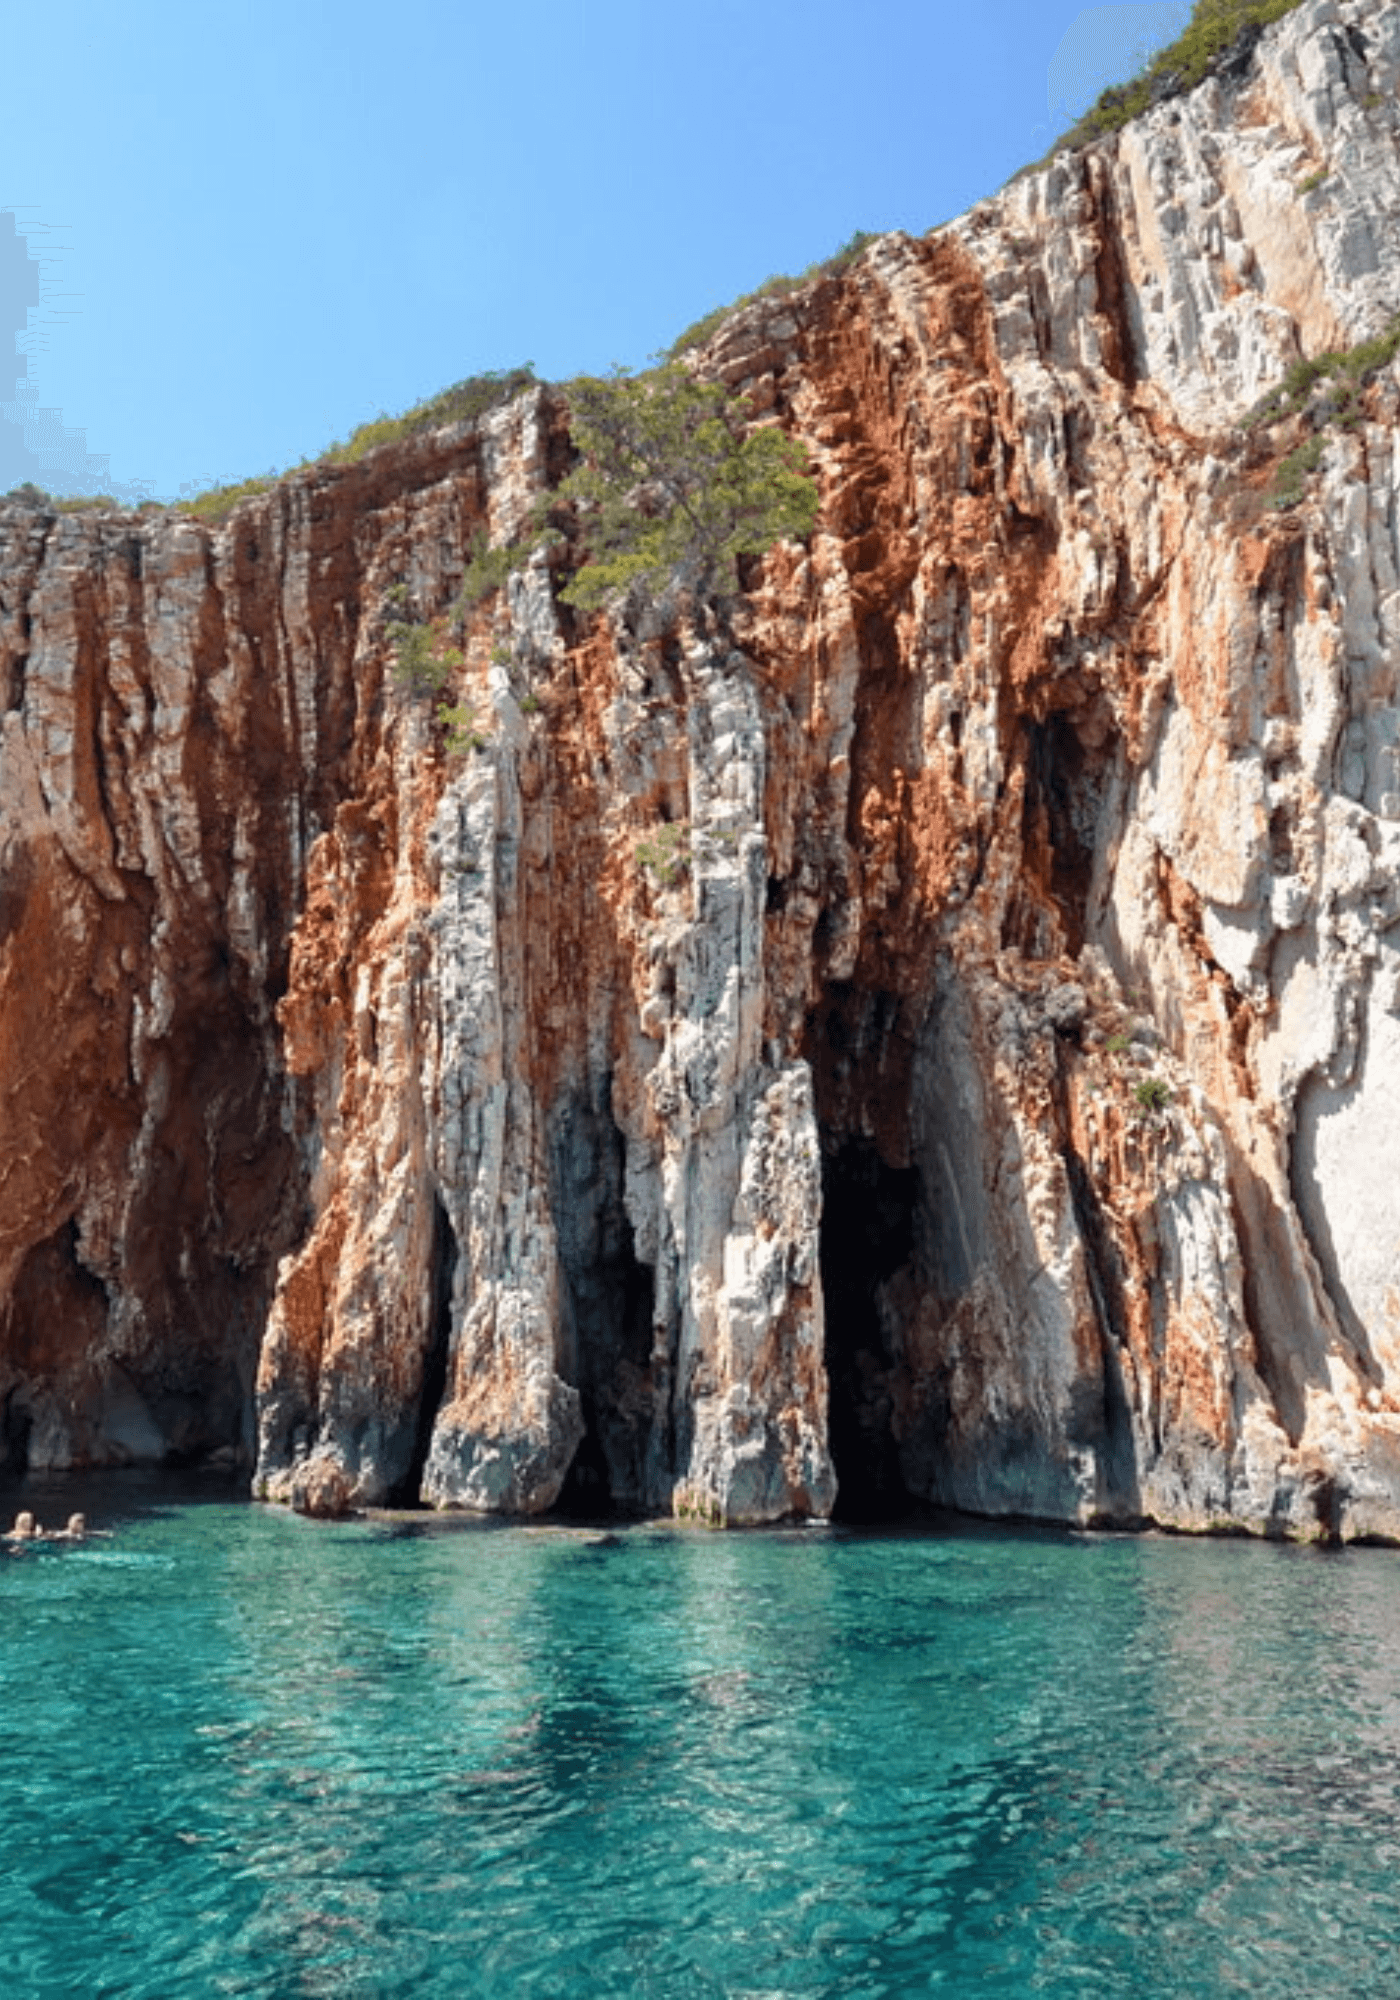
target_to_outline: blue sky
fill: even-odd
[[[476,1],[250,0],[226,9],[176,7],[167,0],[66,0],[63,8],[12,9],[0,36],[0,301],[18,296],[25,253],[40,258],[43,292],[17,342],[27,397],[110,462],[106,490],[160,496],[284,467],[470,373],[531,360],[548,377],[642,362],[711,307],[828,254],[859,228],[924,231],[960,212],[1038,154],[1099,86],[1131,71],[1133,48],[1159,44],[1188,18],[1189,0],[1085,9],[1067,0],[753,0],[540,0],[526,13]],[[60,493],[78,484],[35,458],[28,476]],[[0,415],[16,394],[0,366]]]

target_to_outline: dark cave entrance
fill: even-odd
[[[560,1261],[564,1323],[559,1372],[579,1391],[584,1432],[552,1512],[576,1521],[646,1513],[657,1483],[648,1459],[653,1449],[652,1360],[655,1283],[653,1267],[638,1257],[635,1232],[626,1207],[627,1140],[611,1110],[612,1075],[604,1073],[557,1108],[550,1128],[550,1184]]]
[[[607,1252],[595,1269],[585,1295],[591,1324],[588,1337],[579,1344],[584,1363],[578,1384],[585,1429],[552,1513],[569,1520],[596,1520],[640,1511],[644,1489],[644,1469],[639,1459],[642,1440],[622,1418],[616,1404],[627,1374],[645,1371],[651,1356],[655,1285],[653,1269],[636,1258],[633,1230],[624,1213],[618,1215]],[[576,1320],[581,1300],[574,1299]]]
[[[446,1390],[450,1356],[452,1296],[459,1250],[456,1236],[441,1199],[435,1196],[431,1265],[432,1293],[428,1342],[424,1357],[422,1382],[416,1412],[413,1446],[407,1470],[388,1496],[394,1507],[415,1507],[420,1504],[422,1482],[431,1445],[433,1430]]]
[[[107,1345],[109,1305],[104,1285],[82,1262],[77,1221],[70,1216],[50,1237],[29,1247],[18,1270],[6,1309],[0,1316],[0,1346],[14,1378],[0,1402],[0,1474],[24,1475],[29,1470],[35,1405],[62,1388],[79,1429],[89,1420],[85,1403],[102,1382],[103,1364],[90,1358],[103,1356]]]
[[[0,1473],[23,1475],[28,1469],[30,1436],[32,1429],[32,1416],[18,1388],[7,1393],[0,1411]]]
[[[1088,746],[1070,714],[1057,710],[1041,721],[1028,723],[1023,821],[1027,856],[1059,914],[1066,951],[1076,956],[1083,947],[1085,918],[1093,876],[1098,823],[1113,758],[1106,741]],[[1012,906],[1011,937],[1033,956],[1046,956],[1053,946],[1038,937],[1033,915],[1018,907],[1019,899]]]
[[[612,1496],[610,1475],[598,1431],[596,1403],[590,1395],[580,1392],[585,1429],[554,1507],[550,1510],[551,1516],[574,1522],[590,1522],[613,1518],[617,1512]]]
[[[871,1523],[901,1518],[919,1510],[902,1477],[893,1425],[892,1375],[901,1362],[882,1289],[912,1259],[920,1177],[916,1167],[894,1168],[883,1160],[873,1139],[851,1137],[824,1154],[820,1263],[825,1309],[825,1357],[829,1387],[829,1444],[838,1482],[837,1521]]]

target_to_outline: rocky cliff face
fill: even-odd
[[[729,320],[702,359],[807,442],[823,487],[819,532],[753,565],[733,629],[661,610],[634,622],[575,619],[541,558],[476,612],[460,682],[481,747],[457,753],[391,678],[383,606],[396,584],[422,619],[447,605],[477,528],[503,539],[567,456],[566,411],[549,391],[346,468],[319,467],[242,506],[225,527],[0,508],[0,1441],[12,1467],[226,1454],[249,1465],[257,1493],[322,1510],[389,1499],[525,1512],[571,1503],[751,1521],[932,1503],[1069,1520],[1400,1536],[1400,370],[1382,369],[1291,509],[1266,504],[1288,426],[1245,437],[1240,420],[1296,359],[1376,335],[1400,309],[1400,8],[1310,0],[1193,92],[920,240],[884,237],[845,275]]]

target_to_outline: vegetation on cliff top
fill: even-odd
[[[357,428],[345,442],[337,442],[289,471],[299,471],[318,465],[353,465],[377,449],[450,424],[476,421],[539,382],[531,362],[507,369],[486,371],[458,382],[395,417],[382,412],[377,418]],[[213,488],[191,499],[175,503],[171,510],[216,522],[225,519],[240,501],[280,484],[285,475],[269,474]]]
[[[149,514],[166,512],[166,503],[148,497],[132,505],[110,494],[56,496],[32,481],[24,481],[0,495],[0,501],[18,503],[30,507],[62,514],[104,512]]]
[[[838,275],[848,267],[875,238],[875,232],[858,230],[833,254],[810,265],[797,275],[778,274],[770,277],[752,291],[723,306],[717,307],[689,326],[666,350],[665,359],[672,362],[689,350],[703,344],[729,316],[763,299],[787,296],[809,283]]]
[[[461,381],[397,417],[381,412],[377,419],[358,428],[344,444],[335,444],[319,455],[318,463],[351,464],[384,445],[399,442],[428,430],[463,422],[475,422],[538,382],[532,363],[527,362],[510,369],[484,372]]]
[[[1060,152],[1087,144],[1118,130],[1147,109],[1197,86],[1245,38],[1291,13],[1303,0],[1196,0],[1189,23],[1177,39],[1153,55],[1133,78],[1105,89],[1086,113],[1056,141],[1044,158],[1021,170],[1022,175],[1044,165]],[[288,469],[293,473],[317,465],[352,465],[382,447],[451,423],[475,421],[539,381],[530,362],[512,368],[486,371],[460,381],[396,417],[383,412],[338,443]],[[856,231],[838,250],[795,275],[775,274],[751,291],[709,312],[686,328],[665,351],[664,361],[670,363],[707,341],[728,317],[762,300],[788,297],[806,285],[843,272],[875,238],[872,232]],[[169,503],[170,510],[213,521],[223,521],[241,501],[277,486],[287,474],[271,473],[212,488],[190,499]],[[72,513],[122,505],[104,496],[57,499],[27,483],[4,497],[31,500]],[[146,502],[140,511],[163,509],[167,503]]]
[[[1118,130],[1156,104],[1194,88],[1245,38],[1291,13],[1303,0],[1195,0],[1191,18],[1181,35],[1150,58],[1133,78],[1108,88],[1041,160],[1020,171],[1029,173],[1063,151],[1083,146]],[[449,424],[475,421],[539,381],[528,361],[513,368],[486,371],[460,381],[396,417],[383,412],[348,437],[288,470],[299,471],[315,465],[353,465],[378,449]],[[707,341],[728,317],[760,301],[787,297],[809,284],[841,273],[875,240],[873,232],[856,231],[838,250],[795,275],[775,274],[751,291],[707,313],[684,330],[664,352],[667,365]],[[222,522],[241,501],[277,486],[285,475],[271,473],[212,488],[190,499],[171,504],[170,510]],[[38,500],[70,513],[121,505],[105,496],[58,499],[28,484],[5,497]],[[143,511],[165,505],[145,502]]]
[[[772,425],[753,427],[749,405],[722,385],[699,380],[680,362],[669,362],[635,376],[618,370],[609,378],[583,377],[568,386],[571,432],[580,459],[554,496],[577,509],[590,556],[562,594],[566,602],[587,610],[614,593],[636,588],[654,596],[685,572],[698,597],[731,594],[738,556],[763,553],[781,538],[807,536],[815,524],[819,498],[801,445]]]
[[[1118,130],[1156,104],[1189,91],[1205,79],[1219,59],[1229,53],[1245,34],[1276,22],[1302,4],[1302,0],[1195,0],[1190,22],[1177,39],[1151,57],[1140,72],[1123,84],[1110,86],[1036,165],[1043,165],[1061,151],[1082,146]]]
[[[176,503],[172,510],[215,522],[224,520],[239,502],[256,494],[269,490],[279,482],[276,475],[270,474],[212,488],[192,498]]]
[[[565,540],[557,520],[572,516],[586,557],[559,596],[575,608],[594,609],[611,596],[637,592],[654,598],[682,579],[699,600],[729,598],[737,587],[739,556],[763,553],[782,537],[808,535],[815,524],[819,498],[801,446],[772,425],[754,427],[747,400],[672,361],[635,375],[618,369],[608,378],[583,377],[566,386],[577,462],[557,488],[541,496],[523,532],[508,545],[491,547],[480,531],[470,545],[459,588],[447,611],[423,622],[406,617],[407,586],[395,585],[385,596],[386,635],[394,649],[396,679],[410,697],[431,702],[450,735],[449,747],[483,747],[473,717],[447,701],[465,656],[449,634],[464,638],[469,613],[537,552]]]
[[[485,372],[469,377],[395,417],[384,413],[358,428],[344,443],[338,442],[289,470],[298,471],[317,465],[351,465],[383,447],[449,424],[475,421],[540,382],[530,362],[512,368]],[[751,292],[710,312],[687,328],[665,351],[665,365],[704,342],[728,316],[762,299],[784,297],[813,282],[837,275],[848,267],[875,238],[875,233],[857,230],[831,255],[815,262],[796,275],[775,274]],[[285,475],[269,474],[215,487],[188,500],[174,503],[173,510],[213,521],[223,521],[240,501],[278,485]],[[650,380],[655,370],[630,377],[636,383]],[[487,551],[487,560],[499,563],[502,551]],[[505,577],[493,575],[484,587],[492,588]]]
[[[737,588],[739,556],[763,553],[781,538],[809,534],[818,515],[818,494],[801,446],[772,425],[754,426],[747,402],[720,384],[700,380],[683,364],[672,361],[635,375],[616,369],[609,378],[583,377],[566,386],[577,462],[558,487],[538,500],[523,532],[508,545],[491,547],[481,531],[471,542],[457,594],[446,611],[424,619],[408,614],[408,586],[398,582],[383,594],[384,633],[394,652],[396,682],[410,698],[431,706],[448,751],[483,750],[489,740],[470,701],[451,699],[466,658],[453,636],[465,640],[469,614],[533,555],[565,540],[556,520],[572,516],[586,557],[560,596],[580,609],[595,609],[611,596],[638,592],[655,597],[682,580],[699,600],[725,600]],[[661,835],[638,861],[668,885],[685,860],[672,835]],[[524,713],[539,706],[529,688],[516,691]],[[492,662],[511,666],[511,648],[497,645]]]

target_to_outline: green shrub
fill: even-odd
[[[1400,356],[1400,315],[1398,315],[1385,332],[1369,341],[1360,343],[1341,357],[1342,371],[1358,382],[1362,382]]]
[[[474,705],[464,698],[454,701],[447,699],[448,687],[465,662],[461,650],[449,642],[439,620],[422,623],[397,618],[386,621],[385,631],[394,649],[394,679],[411,699],[432,701],[434,719],[443,733],[444,747],[450,755],[485,749],[490,738],[478,727]],[[406,587],[400,583],[384,593],[386,601],[398,609],[406,601]]]
[[[32,505],[53,505],[52,498],[46,490],[29,481],[25,481],[8,491],[4,497],[8,500],[19,501]]]
[[[1172,1093],[1164,1078],[1150,1077],[1138,1082],[1132,1091],[1133,1101],[1139,1109],[1151,1115],[1159,1114],[1172,1100]]]
[[[1284,510],[1293,506],[1303,497],[1308,479],[1320,464],[1324,449],[1324,438],[1315,436],[1296,448],[1283,459],[1276,471],[1267,504],[1275,510]]]
[[[192,498],[178,502],[178,511],[218,523],[227,518],[238,504],[244,500],[269,490],[277,483],[273,476],[262,476],[242,482],[214,488]]]
[[[835,276],[842,272],[860,256],[870,243],[876,240],[877,232],[857,230],[830,257],[811,267],[803,276]]]
[[[441,692],[463,663],[462,651],[449,644],[437,625],[390,621],[385,630],[395,650],[395,679],[416,699]]]
[[[381,447],[433,429],[460,422],[475,421],[538,382],[531,362],[510,369],[486,372],[467,378],[397,417],[384,414],[357,429],[346,443],[334,445],[321,455],[323,463],[352,464]]]
[[[538,543],[538,539],[494,547],[489,546],[486,531],[478,530],[469,546],[468,559],[453,607],[453,616],[459,619],[485,598],[503,587],[510,575],[522,566]]]
[[[1381,334],[1350,349],[1331,351],[1295,362],[1278,385],[1265,396],[1244,419],[1241,428],[1247,434],[1293,419],[1303,417],[1314,433],[1288,453],[1276,470],[1266,504],[1276,510],[1288,509],[1302,498],[1308,479],[1321,462],[1327,432],[1334,427],[1351,431],[1362,419],[1364,390],[1376,373],[1400,357],[1400,318],[1398,314]],[[1318,394],[1319,384],[1327,384],[1326,394]]]
[[[681,354],[706,342],[725,320],[733,314],[766,298],[786,296],[799,288],[801,279],[779,274],[770,277],[753,290],[726,305],[715,308],[686,329],[665,352],[667,362],[676,360]]]
[[[838,275],[848,267],[876,237],[876,233],[857,230],[835,253],[810,265],[797,276],[779,274],[770,277],[752,291],[725,305],[714,309],[686,329],[665,352],[665,360],[671,362],[690,349],[703,345],[729,316],[764,299],[790,295],[808,283]]]
[[[512,693],[516,696],[521,712],[528,715],[537,712],[541,706],[537,696],[525,686],[526,664],[512,645],[497,641],[491,648],[490,659],[492,664],[505,670]]]
[[[687,822],[668,822],[661,825],[647,838],[638,843],[634,851],[638,866],[651,875],[662,887],[671,887],[681,880],[690,869],[690,830]]]
[[[420,433],[454,423],[476,420],[538,382],[531,362],[512,369],[486,372],[463,380],[397,417],[383,413],[370,423],[360,426],[346,443],[336,443],[313,459],[304,459],[292,472],[323,464],[341,465],[357,463],[371,452]],[[241,500],[279,484],[283,475],[270,475],[216,488],[178,504],[178,511],[216,521],[224,519]]]
[[[454,704],[439,703],[436,709],[436,718],[444,733],[444,746],[449,754],[459,755],[484,751],[489,745],[489,734],[477,728],[475,707],[469,701],[463,700]]]
[[[1305,196],[1316,191],[1326,183],[1330,176],[1329,170],[1324,168],[1316,171],[1305,178],[1298,186],[1298,193]]]
[[[1083,146],[1116,131],[1157,103],[1188,92],[1205,79],[1219,59],[1228,53],[1247,30],[1272,24],[1294,10],[1303,0],[1196,0],[1190,22],[1175,41],[1151,57],[1135,77],[1106,89],[1084,115],[1052,147],[1043,159],[1021,173],[1046,165],[1058,153]]]
[[[121,511],[121,504],[114,497],[106,495],[97,496],[71,496],[59,498],[53,504],[59,513],[74,513],[90,511]]]
[[[1130,1037],[1125,1033],[1120,1032],[1109,1037],[1105,1045],[1107,1053],[1115,1055],[1126,1053],[1130,1046]]]
[[[580,458],[554,497],[577,508],[590,557],[561,596],[584,610],[635,586],[655,595],[688,567],[697,596],[728,595],[736,586],[738,556],[762,553],[783,537],[807,535],[815,524],[819,498],[801,445],[773,426],[751,427],[747,403],[719,384],[700,381],[681,363],[667,363],[635,376],[617,370],[610,378],[582,378],[568,385],[572,437]]]

